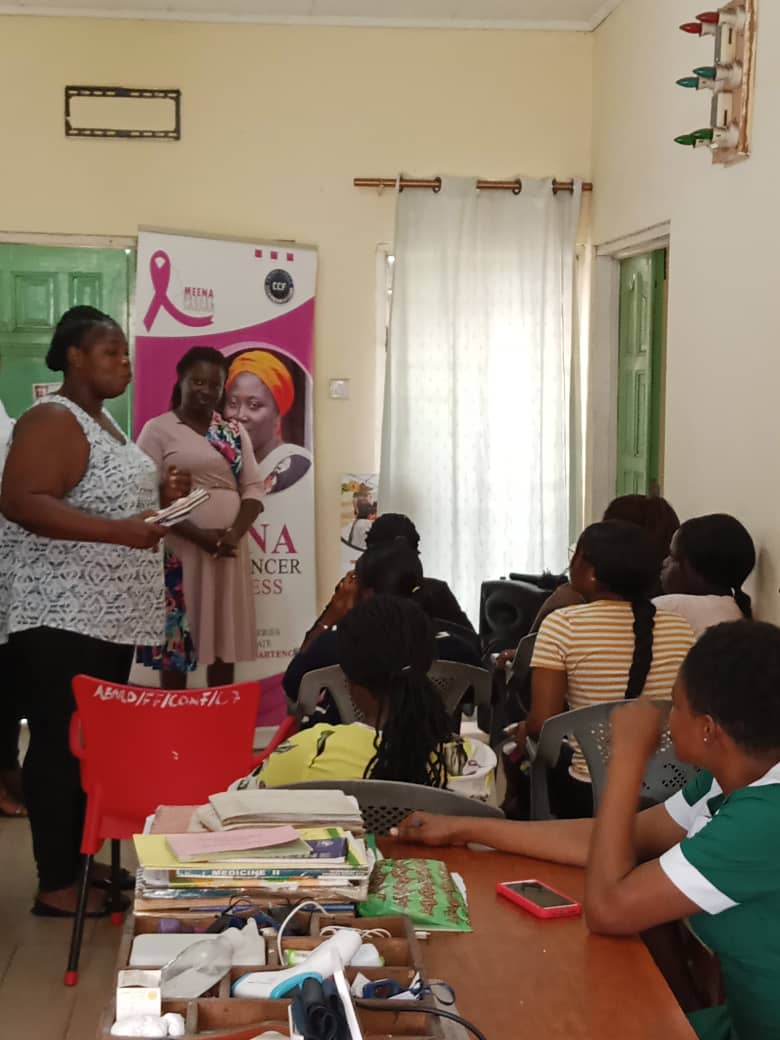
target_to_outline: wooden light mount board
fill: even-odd
[[[268,964],[261,966],[234,966],[229,974],[202,997],[190,1000],[163,1001],[162,1012],[176,1012],[184,1016],[186,1032],[182,1040],[247,1040],[274,1028],[287,1036],[288,999],[250,999],[230,997],[230,988],[233,981],[249,971],[279,970],[275,940],[267,944]],[[360,918],[311,914],[309,936],[284,938],[282,949],[314,950],[323,940],[320,930],[330,924],[363,929],[383,929],[390,933],[388,938],[369,938],[385,960],[384,967],[345,968],[346,978],[351,985],[358,971],[370,980],[392,979],[408,987],[416,974],[427,979],[420,946],[409,917]],[[365,1040],[443,1040],[445,1035],[438,1017],[422,1012],[396,1014],[389,1011],[360,1008],[358,1017]],[[126,923],[118,954],[117,971],[127,968],[131,946],[136,935],[158,930],[159,918],[131,916]],[[96,1040],[112,1040],[110,1032],[115,1019],[115,1002],[113,997],[103,1013]],[[194,914],[175,918],[185,932],[214,919]],[[427,1001],[417,1002],[424,1007]]]
[[[757,10],[757,0],[740,0],[739,3],[726,4],[718,10],[725,12],[744,10],[745,24],[742,30],[731,29],[726,26],[719,27],[723,37],[716,37],[717,45],[724,49],[721,60],[731,58],[729,64],[737,64],[742,66],[742,84],[731,92],[729,119],[725,124],[736,132],[736,142],[727,141],[719,147],[713,141],[712,160],[715,164],[729,165],[750,157],[750,139],[755,76]],[[713,126],[718,127],[722,125],[718,119],[718,98],[725,95],[715,94],[713,100]],[[734,34],[732,41],[726,38],[730,32]],[[728,52],[733,48],[733,56]]]

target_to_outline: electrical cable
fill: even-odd
[[[386,1011],[398,1013],[423,1013],[433,1015],[450,1020],[460,1025],[474,1036],[478,1040],[488,1040],[485,1036],[475,1025],[456,1013],[443,1009],[417,1004],[411,1005],[392,1000],[385,1001],[367,1000],[356,998],[354,1002],[355,1006],[365,1010]]]

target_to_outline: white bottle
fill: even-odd
[[[166,964],[161,971],[161,995],[163,1000],[178,999],[187,999],[199,997],[228,973],[233,963],[235,950],[242,943],[241,930],[234,928],[229,928],[212,939],[205,939],[191,945]]]

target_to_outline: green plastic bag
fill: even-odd
[[[376,863],[370,876],[368,897],[359,907],[359,915],[365,917],[392,915],[405,915],[411,918],[414,925],[423,929],[468,932],[472,931],[465,901],[444,862],[433,860],[396,860],[384,859]]]

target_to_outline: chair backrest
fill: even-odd
[[[335,780],[307,782],[287,785],[291,789],[306,788],[324,788],[337,789],[355,797],[358,801],[367,831],[376,835],[385,835],[403,819],[414,811],[424,811],[445,815],[503,818],[503,814],[500,809],[449,791],[402,782],[378,780]]]
[[[474,701],[476,705],[485,705],[491,702],[491,676],[489,670],[458,662],[440,660],[434,662],[428,674],[428,678],[441,695],[448,714],[454,714],[469,690],[473,690]]]
[[[302,678],[295,707],[298,720],[310,715],[317,705],[322,690],[327,688],[339,712],[342,723],[349,723],[360,720],[350,695],[348,680],[339,664],[307,672]]]
[[[603,793],[610,750],[610,718],[612,711],[626,702],[621,700],[566,712],[548,719],[543,726],[532,767],[532,796],[534,819],[549,815],[549,802],[545,814],[546,788],[546,770],[554,766],[559,756],[561,742],[568,734],[576,739],[584,755],[591,778],[595,813]],[[665,800],[686,784],[696,772],[695,768],[676,759],[669,731],[666,727],[658,749],[648,764],[643,780],[640,798],[643,803],[657,803]],[[660,702],[663,707],[670,706],[670,702]],[[545,792],[541,797],[542,785]]]
[[[490,673],[485,669],[457,662],[436,661],[427,675],[441,695],[448,713],[453,714],[470,688],[474,690],[475,704],[486,704],[490,702],[491,688]],[[335,665],[307,672],[301,680],[296,706],[296,714],[299,719],[311,715],[318,702],[322,689],[328,690],[338,710],[343,724],[361,720],[350,696],[348,680],[340,666]]]
[[[94,845],[104,838],[128,838],[160,804],[197,804],[251,770],[253,761],[252,746],[260,692],[257,681],[204,690],[171,691],[110,683],[84,675],[73,678],[73,689],[77,707],[71,722],[71,750],[80,759],[82,785],[88,797],[83,845]]]

